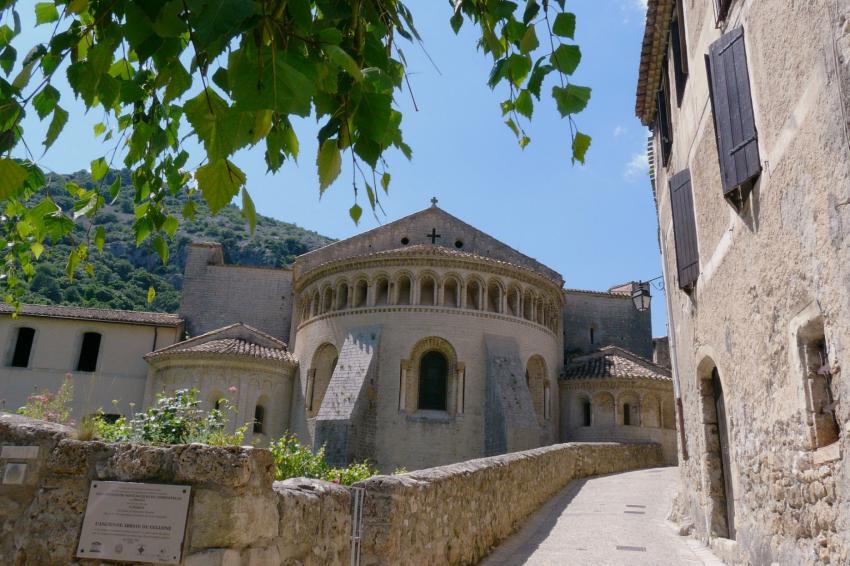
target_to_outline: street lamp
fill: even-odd
[[[633,282],[631,296],[634,306],[640,313],[649,310],[651,302],[650,283],[648,282]]]

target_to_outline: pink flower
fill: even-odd
[[[64,377],[65,377],[66,380],[71,380],[73,376],[72,373],[68,372],[69,373],[66,373]]]
[[[339,484],[340,482],[341,481],[337,478],[333,478],[335,479],[332,479],[332,483]]]
[[[232,386],[228,387],[228,392],[231,393],[236,393],[238,390],[237,386],[231,385]]]

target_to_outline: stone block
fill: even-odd
[[[234,548],[245,548],[259,541],[277,536],[278,532],[278,510],[275,500],[270,495],[224,494],[213,489],[200,488],[195,490],[188,523],[189,533],[189,542],[192,549],[229,547]]]
[[[271,455],[267,450],[233,446],[217,447],[195,444],[173,448],[176,454],[175,465],[175,478],[176,482],[205,483],[231,487],[251,485],[259,487],[270,487],[273,480],[273,461]]]
[[[210,549],[194,553],[184,558],[184,562],[185,566],[242,566],[242,560],[239,551],[231,549]]]

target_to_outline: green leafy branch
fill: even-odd
[[[80,269],[91,271],[89,260],[92,247],[101,252],[107,235],[96,214],[109,199],[114,202],[122,188],[119,181],[105,187],[112,166],[132,170],[135,244],[151,246],[166,264],[169,246],[183,220],[194,218],[198,198],[206,201],[213,215],[241,194],[243,216],[253,231],[256,209],[247,188],[247,176],[237,165],[236,152],[261,145],[269,173],[298,158],[300,143],[292,119],[314,116],[319,124],[316,160],[320,196],[339,178],[345,152],[351,158],[354,204],[348,212],[356,224],[362,216],[361,187],[374,214],[381,209],[380,192],[387,194],[392,180],[385,156],[394,149],[410,160],[413,151],[403,139],[397,94],[407,87],[407,61],[398,39],[422,45],[410,11],[400,0],[165,0],[157,2],[126,0],[51,0],[34,4],[36,24],[53,28],[48,40],[30,46],[25,56],[19,58],[21,23],[18,0],[0,0],[0,248],[0,274],[6,303],[17,304],[39,258],[59,242],[71,243],[66,272],[70,278]],[[457,32],[467,19],[480,31],[479,47],[494,60],[489,86],[507,85],[508,98],[501,103],[506,122],[524,149],[530,141],[524,123],[531,118],[545,78],[556,71],[561,81],[550,92],[561,115],[569,119],[573,161],[583,162],[591,139],[577,130],[573,117],[587,105],[591,89],[569,83],[582,55],[574,43],[575,16],[544,1],[453,0],[450,26]],[[71,92],[88,110],[101,109],[105,118],[94,126],[94,138],[115,143],[112,150],[90,162],[93,187],[65,186],[75,205],[66,211],[42,191],[46,174],[32,150],[22,119],[32,112],[47,125],[43,153],[52,147],[71,119],[56,85],[61,70]],[[197,138],[204,150],[201,161],[192,161],[184,145],[187,135]],[[168,208],[175,195],[187,196],[180,211]],[[541,47],[537,30],[545,26],[550,48]],[[86,238],[75,239],[74,227],[84,225]]]

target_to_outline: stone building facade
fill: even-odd
[[[213,407],[225,400],[236,409],[230,428],[249,423],[248,440],[263,445],[289,430],[313,448],[324,447],[328,460],[335,464],[368,459],[382,470],[417,469],[548,445],[571,437],[561,429],[562,396],[558,387],[567,352],[588,354],[611,343],[650,357],[652,348],[649,312],[638,312],[632,304],[629,283],[606,292],[564,291],[562,275],[433,205],[422,211],[298,257],[291,269],[263,269],[226,265],[218,243],[196,243],[189,247],[179,316],[165,315],[187,330],[183,339],[173,333],[156,344],[134,344],[141,376],[135,389],[104,388],[103,392],[119,400],[124,413],[150,405],[159,393],[195,387],[205,406]],[[650,425],[630,436],[651,441]],[[78,407],[80,416],[96,411],[103,404]],[[670,380],[651,384],[673,392]],[[23,396],[10,403],[11,409],[23,404]],[[8,387],[0,380],[0,396]]]
[[[594,353],[573,358],[566,366],[559,382],[562,408],[560,428],[564,441],[611,442],[625,442],[646,441],[660,444],[664,462],[670,465],[677,464],[677,448],[675,414],[672,378],[669,370],[617,346],[606,346]]]
[[[650,0],[640,62],[636,114],[652,131],[652,173],[670,321],[670,347],[680,420],[679,454],[683,488],[677,507],[679,518],[733,562],[756,564],[850,564],[850,468],[847,456],[850,433],[850,384],[846,376],[850,352],[850,205],[850,3],[843,1]]]
[[[132,411],[129,402],[141,409],[149,370],[143,357],[150,352],[177,343],[183,335],[183,318],[171,314],[60,306],[24,305],[16,318],[12,317],[12,308],[0,302],[0,410],[13,411],[25,404],[29,396],[45,390],[56,392],[67,378],[73,386],[73,417],[78,418],[101,409],[107,414],[125,414]]]

